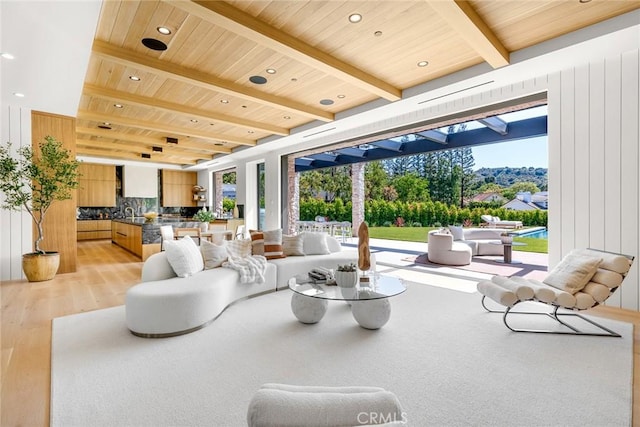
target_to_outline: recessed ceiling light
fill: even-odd
[[[165,35],[169,35],[173,32],[168,28],[163,26],[159,26],[158,28],[157,26],[157,31],[161,34]]]
[[[253,134],[255,132],[251,130],[246,131],[250,134]]]
[[[430,63],[427,61],[421,61],[417,63],[417,66],[420,67],[425,67]]]
[[[375,31],[374,34],[374,36],[378,37],[382,36],[383,32],[382,34],[382,31]]]
[[[357,13],[355,14],[351,14],[348,18],[349,22],[353,23],[357,23],[361,22],[362,18],[362,15]]]
[[[109,126],[112,124],[109,122],[103,122],[103,125],[105,126]]]
[[[146,38],[142,39],[142,44],[146,47],[153,50],[159,51],[163,51],[167,49],[167,45],[163,42],[159,40],[151,38]]]
[[[285,116],[282,118],[289,120],[287,119],[291,119],[291,117],[289,116]]]
[[[116,108],[123,108],[123,105],[121,104],[114,104],[113,106]]]
[[[220,100],[220,102],[224,104],[228,104],[229,102],[228,100],[224,99]]]
[[[0,57],[7,59],[14,59],[14,56],[11,54],[7,52],[2,52],[1,54],[0,52]]]
[[[335,102],[333,100],[329,99],[323,99],[318,102],[322,105],[331,105]]]
[[[14,92],[13,95],[17,97],[21,97],[19,98],[25,97],[25,94],[18,92]]]
[[[140,77],[134,75],[130,75],[132,76],[129,76],[129,79],[133,81],[139,81],[141,80]]]
[[[191,119],[190,121],[193,123],[198,123],[198,120],[196,119]]]
[[[276,70],[272,68],[268,68],[267,70],[266,68],[266,72],[269,74],[276,74]]]
[[[293,82],[297,82],[299,80],[296,78],[291,78],[292,83]]]
[[[346,97],[346,96],[342,94],[340,94],[336,96],[338,97],[336,98],[343,99]]]
[[[210,123],[210,126],[214,126],[216,124],[214,123]]]
[[[245,108],[249,108],[245,105],[242,105],[241,107],[247,109]]]
[[[249,79],[249,81],[255,84],[263,84],[267,83],[267,79],[265,77],[261,76],[251,76]]]

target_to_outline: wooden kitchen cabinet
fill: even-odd
[[[138,225],[129,224],[117,221],[112,221],[112,242],[118,245],[140,257],[142,256],[142,227]]]
[[[81,162],[78,170],[80,174],[78,190],[77,192],[78,198],[77,207],[112,207],[116,206],[116,177],[114,165],[107,165],[86,163]]]
[[[79,220],[77,223],[77,241],[85,240],[108,239],[112,237],[112,227],[111,220]]]
[[[197,172],[190,172],[171,170],[162,170],[162,207],[182,207],[197,206],[197,201],[193,201],[193,188],[197,183]]]

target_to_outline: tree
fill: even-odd
[[[223,174],[223,183],[228,184],[236,184],[236,172],[234,171],[230,172],[227,172]]]
[[[78,168],[79,164],[61,142],[50,136],[46,136],[45,141],[39,144],[39,150],[34,150],[29,146],[25,146],[18,149],[18,159],[12,157],[11,142],[0,148],[0,191],[5,194],[1,208],[9,210],[19,210],[23,208],[30,214],[38,231],[34,244],[35,253],[45,254],[46,252],[40,248],[40,244],[43,239],[43,224],[46,214],[54,201],[61,201],[73,198],[71,190],[78,187]]]
[[[428,187],[428,183],[426,179],[419,177],[414,171],[400,176],[397,176],[392,179],[392,185],[395,189],[398,195],[398,199],[404,202],[408,202],[425,201],[429,200]]]
[[[456,150],[459,164],[461,169],[460,186],[460,207],[464,207],[464,200],[467,200],[471,198],[473,193],[473,184],[476,179],[475,173],[473,169],[475,163],[471,147],[466,147]]]
[[[365,164],[365,200],[379,200],[384,198],[384,188],[388,185],[389,179],[386,171],[385,171],[381,161],[373,161]]]
[[[487,183],[482,185],[478,188],[477,193],[478,194],[493,192],[500,193],[501,195],[504,189],[499,185],[494,183]]]

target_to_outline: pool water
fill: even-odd
[[[534,232],[523,234],[521,234],[517,237],[533,238],[544,239],[548,239],[548,230],[544,229],[545,230],[532,231]]]

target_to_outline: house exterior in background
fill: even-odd
[[[519,192],[514,199],[501,206],[506,209],[522,211],[531,210],[548,210],[548,191],[538,192],[532,195],[530,192]]]
[[[473,202],[502,202],[506,199],[499,193],[495,192],[487,192],[485,193],[481,193],[474,196],[471,200]]]

